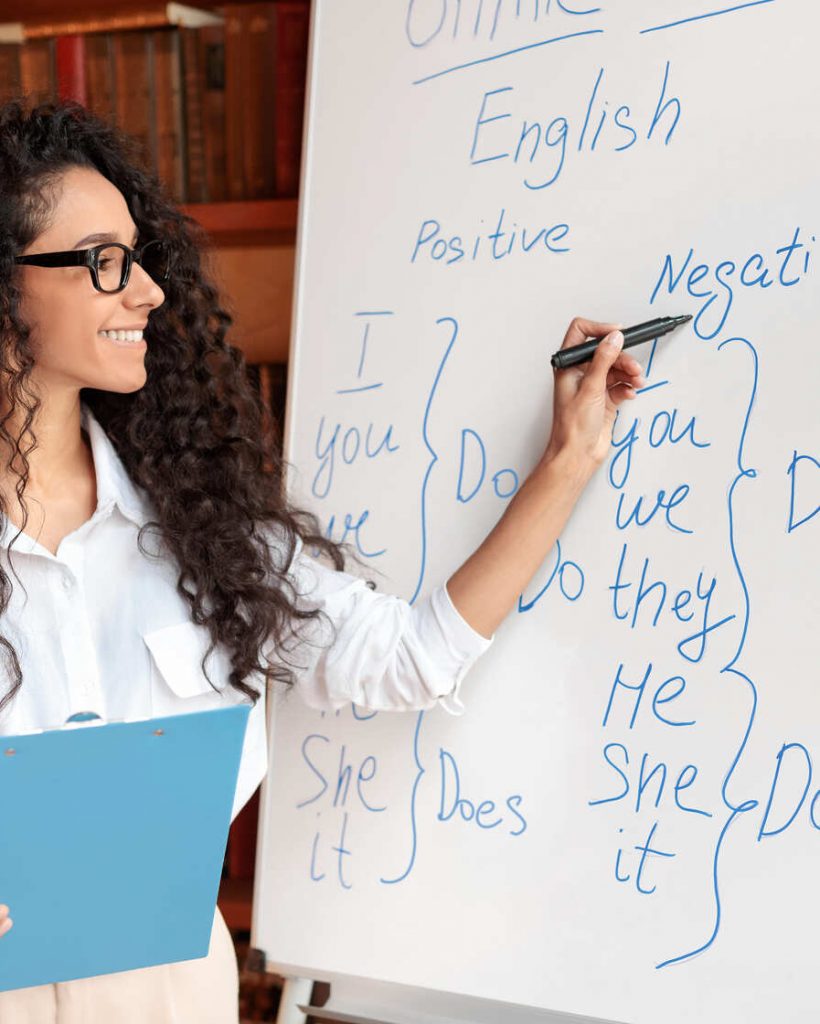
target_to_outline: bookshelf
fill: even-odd
[[[214,244],[224,246],[234,245],[247,246],[270,244],[294,245],[297,225],[298,203],[297,199],[273,199],[185,204],[180,207],[206,229]]]
[[[2,21],[7,22],[15,21],[24,22],[32,20],[83,17],[87,15],[100,14],[111,16],[141,8],[156,8],[164,6],[163,0],[129,0],[61,0],[3,0],[2,9]],[[202,2],[186,0],[190,6],[204,10],[220,12],[232,6],[236,6],[245,0],[217,0],[217,2]]]
[[[209,242],[203,258],[234,321],[229,337],[253,365],[263,394],[284,396],[284,365],[288,358],[298,205],[298,153],[306,62],[307,16],[311,0],[224,0],[220,3],[186,0],[190,15],[169,34],[168,5],[160,0],[0,0],[0,50],[20,46],[28,64],[20,63],[17,89],[39,99],[72,98],[115,120],[141,142],[143,153],[151,153],[155,169],[184,212],[204,227]],[[240,813],[231,830],[219,902],[228,925],[235,934],[250,930],[258,794]],[[193,120],[198,106],[186,105],[194,82],[201,86],[202,123]],[[197,11],[221,20],[224,31],[215,25],[198,27]],[[0,60],[0,102],[15,91],[3,90],[3,76],[13,64]],[[221,74],[222,97],[205,96],[205,92]],[[259,70],[273,66],[264,89],[256,87]],[[276,98],[275,139],[262,127],[270,123]],[[213,47],[223,46],[221,60],[212,61]],[[275,40],[275,61],[264,55]],[[150,93],[150,104],[140,107],[140,97]],[[289,89],[284,105],[276,89]],[[49,26],[63,25],[61,34],[47,31]],[[211,201],[189,201],[195,193]],[[190,171],[198,160],[198,180]],[[141,43],[148,54],[147,72]]]
[[[39,99],[72,98],[115,120],[139,141],[143,154],[186,212],[204,227],[209,239],[208,265],[234,321],[230,338],[251,362],[283,363],[288,357],[296,237],[299,146],[304,89],[309,0],[228,0],[222,3],[193,1],[183,6],[150,0],[4,0],[0,14],[0,42],[20,41],[19,89]],[[12,65],[0,60],[0,99],[4,75]],[[65,34],[48,34],[59,27]],[[273,136],[265,127],[275,124]]]

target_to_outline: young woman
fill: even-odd
[[[552,432],[543,456],[482,546],[448,580],[417,606],[374,591],[343,570],[343,552],[321,536],[315,519],[290,507],[282,488],[282,467],[265,430],[263,409],[246,381],[242,356],[226,339],[231,322],[201,264],[202,232],[168,198],[158,181],[141,169],[130,140],[74,103],[37,107],[14,101],[0,111],[0,734],[59,726],[74,713],[91,711],[110,719],[188,712],[226,702],[253,701],[234,808],[238,812],[267,770],[263,699],[268,682],[291,684],[313,707],[337,708],[350,701],[367,708],[399,710],[453,705],[459,683],[553,546],[583,488],[608,452],[615,409],[644,383],[640,365],[619,351],[623,338],[613,325],[574,319],[563,344],[606,335],[592,363],[556,375]],[[0,994],[0,1020],[14,1024],[143,1024],[236,1024],[237,968],[230,936],[217,910],[208,958]],[[0,933],[11,930],[13,908],[1,906]],[[324,554],[324,561],[308,556],[303,546]]]

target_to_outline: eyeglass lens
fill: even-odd
[[[98,277],[101,288],[105,291],[117,291],[121,288],[126,258],[124,250],[118,246],[110,245],[100,250],[98,256]],[[156,283],[161,283],[167,280],[169,272],[169,250],[162,242],[156,241],[147,244],[142,251],[141,266]]]

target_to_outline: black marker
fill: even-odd
[[[692,319],[691,314],[682,316],[658,318],[623,330],[624,340],[624,349],[649,341],[666,334]],[[591,360],[603,338],[596,338],[557,352],[551,357],[551,364],[556,369],[564,369]]]

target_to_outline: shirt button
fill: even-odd
[[[73,585],[73,581],[68,577],[63,577],[62,582],[62,586],[65,591],[71,590]]]

